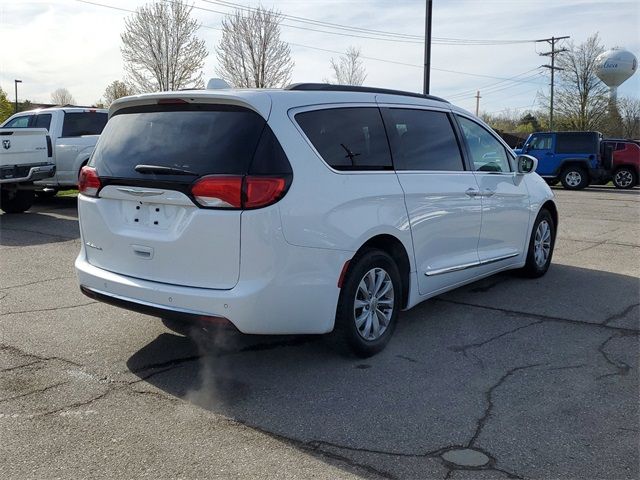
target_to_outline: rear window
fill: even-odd
[[[339,170],[381,170],[393,168],[386,134],[379,109],[375,107],[355,107],[351,108],[337,108],[318,110],[299,113],[295,116],[297,122],[322,158],[333,168]]]
[[[62,137],[75,137],[85,135],[99,135],[103,131],[108,119],[107,113],[93,112],[65,113],[63,126]]]
[[[150,105],[119,110],[109,121],[97,145],[91,161],[100,177],[134,179],[149,181],[178,181],[184,183],[192,182],[195,177],[212,174],[243,175],[249,173],[290,173],[290,166],[277,140],[262,117],[249,109],[226,105],[180,105]],[[136,172],[136,165],[150,165],[185,170],[195,175],[180,175]],[[255,163],[255,172],[251,170],[251,163]]]
[[[598,138],[597,134],[589,133],[558,133],[556,139],[556,153],[560,154],[583,153],[594,153],[598,152]]]

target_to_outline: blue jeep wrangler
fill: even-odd
[[[577,190],[585,188],[591,184],[607,183],[607,169],[603,162],[601,152],[601,145],[602,135],[598,132],[537,132],[529,136],[521,149],[514,149],[517,154],[523,153],[531,155],[538,159],[538,165],[536,172],[552,185],[561,182],[565,189]]]

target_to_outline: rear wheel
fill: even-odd
[[[629,189],[634,187],[638,182],[637,174],[632,168],[628,167],[621,167],[615,171],[614,175],[612,180],[615,187],[621,189]]]
[[[7,189],[0,189],[0,209],[7,213],[22,213],[29,209],[33,204],[35,195],[33,190]]]
[[[379,250],[367,250],[352,260],[339,297],[333,336],[335,343],[344,351],[351,352],[361,357],[368,357],[382,350],[389,341],[395,328],[402,297],[400,273],[395,262],[386,252]]]
[[[583,167],[577,166],[570,166],[563,169],[560,179],[564,188],[571,190],[579,190],[583,189],[587,187],[589,183],[589,179],[587,171]]]
[[[530,239],[526,262],[525,266],[520,271],[523,275],[531,278],[535,278],[543,276],[549,268],[553,253],[555,241],[555,226],[553,218],[548,210],[542,209],[538,215],[534,224]]]

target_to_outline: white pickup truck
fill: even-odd
[[[55,194],[60,188],[76,188],[80,170],[87,162],[108,119],[108,111],[103,109],[72,107],[54,107],[45,109],[34,110],[17,113],[5,121],[0,127],[0,133],[5,129],[36,128],[43,128],[47,130],[51,139],[52,155],[53,162],[56,166],[56,172],[54,176],[37,183],[40,188],[38,195]]]
[[[20,128],[18,129],[0,129],[0,208],[7,213],[20,213],[30,208],[34,199],[34,181],[45,179],[54,176],[56,168],[52,158],[53,151],[51,139],[44,128]]]

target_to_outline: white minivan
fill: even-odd
[[[299,84],[280,90],[202,90],[139,95],[118,100],[111,105],[109,121],[80,180],[79,212],[82,247],[75,264],[82,293],[98,300],[160,317],[173,326],[227,323],[246,334],[333,334],[338,342],[362,357],[374,354],[387,345],[396,325],[398,312],[445,291],[507,269],[519,269],[528,276],[543,276],[551,262],[558,219],[552,191],[535,172],[536,159],[525,155],[518,157],[487,125],[469,113],[437,97],[383,89],[320,84]]]

